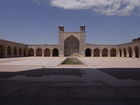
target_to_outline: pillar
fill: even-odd
[[[100,54],[99,54],[101,58],[102,56],[102,51],[103,50],[99,49],[100,50]]]
[[[132,57],[135,58],[136,57],[134,49],[132,49]]]
[[[42,57],[44,57],[44,50],[46,49],[42,49]]]
[[[129,57],[129,53],[127,48],[126,51],[126,57]]]
[[[121,49],[122,55],[121,57],[124,57],[124,53],[123,49]]]
[[[93,55],[93,50],[91,48],[91,57],[93,57],[94,53]],[[84,56],[85,56],[85,55],[84,54]]]
[[[110,55],[111,49],[108,49],[108,57],[110,57]]]
[[[120,52],[119,49],[116,49],[116,57],[119,57],[120,56]]]
[[[32,49],[34,50],[34,55],[36,58],[36,49]]]
[[[50,49],[50,56],[51,58],[53,54],[52,53],[52,49]]]

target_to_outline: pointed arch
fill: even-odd
[[[87,48],[85,51],[85,56],[87,57],[91,57],[92,51],[90,48]]]
[[[52,56],[54,57],[58,57],[59,55],[59,50],[56,48],[55,47],[52,51]]]
[[[69,37],[65,39],[64,44],[64,56],[69,56],[75,53],[79,53],[79,47],[80,43],[79,39],[78,39],[74,36],[73,35],[69,36]]]
[[[94,57],[99,57],[100,55],[100,50],[101,49],[97,48],[95,49],[94,50]]]
[[[102,56],[104,57],[108,57],[108,49],[106,48],[105,47],[102,51]]]
[[[33,48],[29,48],[28,53],[29,56],[34,56],[34,49]]]
[[[41,48],[37,48],[36,51],[36,56],[42,56],[42,49]]]
[[[50,54],[50,49],[48,48],[47,47],[44,51],[44,56],[49,57],[50,57],[51,53]]]
[[[112,48],[110,52],[110,56],[112,57],[116,57],[116,49],[114,48]]]

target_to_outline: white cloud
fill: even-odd
[[[121,16],[132,15],[140,15],[140,0],[34,0],[35,1],[38,3],[46,2],[47,1],[51,6],[55,6],[61,8],[72,10],[89,9],[94,11],[94,12],[106,15],[117,15]],[[137,13],[134,12],[137,11]]]

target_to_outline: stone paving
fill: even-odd
[[[12,58],[0,59],[0,71],[11,71],[9,72],[16,71],[20,71],[32,69],[42,68],[46,67],[45,68],[77,68],[140,68],[140,59],[138,58],[128,58],[110,57],[79,57],[77,58],[85,64],[83,65],[65,65],[59,65],[67,58],[65,57],[22,57],[24,58],[20,57],[22,58]]]
[[[100,57],[102,58],[98,57],[82,57],[80,58],[81,57],[77,58],[80,59],[84,64],[94,68],[140,68],[140,59],[138,58],[121,58],[117,57],[119,58],[113,57]]]
[[[31,75],[30,77],[29,73],[25,73],[24,75],[17,75],[17,74],[7,78],[1,78],[0,81],[1,86],[0,89],[0,105],[54,105],[106,105],[139,105],[140,103],[140,81],[138,80],[131,80],[119,79],[112,76],[97,69],[75,69],[71,72],[69,69],[63,68],[63,71],[59,71],[62,69],[46,69],[44,68],[45,71],[49,70],[50,73],[46,74],[36,75]],[[50,70],[54,71],[56,72],[51,72]],[[58,72],[59,75],[55,74]]]
[[[106,70],[100,70],[100,68],[84,68],[89,66],[85,64],[83,67],[79,68],[75,66],[75,68],[63,68],[59,68],[67,66],[62,66],[58,64],[59,67],[46,68],[48,64],[46,60],[49,58],[30,58],[32,59],[26,58],[14,58],[10,59],[0,59],[0,67],[5,67],[9,64],[7,67],[7,72],[0,72],[0,105],[140,105],[140,78],[135,79],[131,78],[127,78],[123,79],[117,77],[108,72],[104,72]],[[55,57],[50,60],[51,63],[57,61],[61,62],[63,60]],[[36,60],[41,60],[39,61],[33,61],[32,65],[28,61]],[[137,60],[139,59],[134,59],[136,65],[138,70]],[[113,72],[113,70],[119,70],[111,68],[110,72]],[[11,68],[12,70],[18,72],[9,72]],[[132,71],[137,69],[135,68],[131,68]],[[14,69],[17,65],[19,68]],[[117,74],[117,75],[121,75],[121,72]],[[40,61],[45,61],[39,64]],[[26,68],[26,71],[21,71]],[[1,68],[0,69],[1,71],[5,71]],[[128,73],[127,72],[127,68],[124,72]],[[100,62],[104,60],[101,58]],[[86,57],[82,59],[87,59]],[[24,65],[20,64],[25,63]],[[114,60],[110,60],[111,62]],[[24,62],[26,62],[27,59],[27,63]],[[58,63],[53,63],[56,64]]]

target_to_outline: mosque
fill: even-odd
[[[115,45],[103,45],[91,44],[85,43],[86,35],[86,31],[85,26],[80,26],[80,31],[78,32],[65,32],[64,30],[64,26],[59,26],[59,43],[55,45],[41,44],[43,45],[33,45],[18,43],[10,41],[0,39],[0,58],[20,57],[34,56],[51,57],[67,57],[71,56],[86,57],[126,57],[139,58],[140,56],[140,40],[136,40],[131,42]]]

